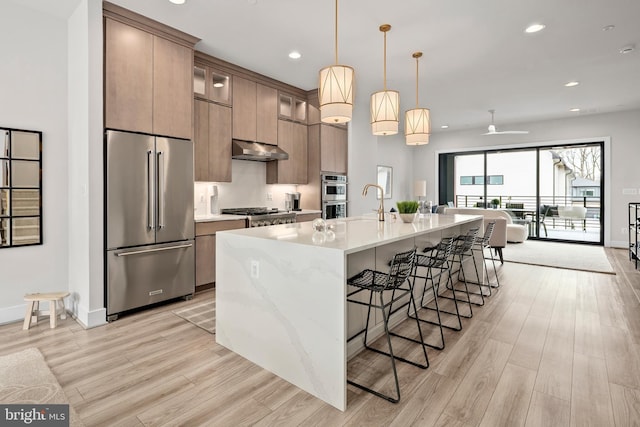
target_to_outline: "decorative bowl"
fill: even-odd
[[[418,215],[418,213],[416,212],[414,213],[400,213],[399,215],[403,222],[407,223],[411,223],[414,222]]]

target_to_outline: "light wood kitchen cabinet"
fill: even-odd
[[[111,19],[105,19],[105,86],[104,101],[105,127],[114,129],[138,131],[148,133],[153,133],[153,35],[141,30]]]
[[[172,136],[191,140],[192,130],[192,107],[193,103],[192,86],[192,76],[193,50],[168,40],[154,36],[153,63],[153,134]]]
[[[278,136],[277,111],[278,107],[277,90],[253,81],[236,76],[233,76],[234,93],[233,100],[233,138],[248,141],[261,142],[274,145],[278,145]]]
[[[307,185],[297,187],[299,191],[303,193],[302,204],[302,209],[321,209],[321,192],[322,188],[321,173],[347,174],[348,154],[348,136],[346,127],[341,127],[323,124],[313,124],[308,126],[308,180]],[[311,105],[309,110],[312,111]]]
[[[256,141],[278,146],[278,121],[277,117],[278,105],[278,92],[276,89],[257,83],[256,88],[257,117],[256,118]]]
[[[195,230],[196,238],[195,249],[196,286],[200,286],[210,284],[215,282],[215,274],[216,238],[215,234],[219,231],[245,228],[246,224],[245,219],[239,220],[218,221],[204,222],[199,222],[195,224]]]
[[[104,12],[105,49],[104,54],[104,102],[105,128],[150,133],[180,138],[191,139],[192,135],[193,93],[193,48],[198,39],[115,5],[103,2]]]
[[[231,182],[231,129],[232,113],[229,107],[197,99],[193,102],[195,106],[194,123],[194,175],[196,181]]]
[[[307,101],[292,95],[286,93],[280,92],[278,100],[278,110],[279,118],[291,120],[302,123],[307,123]]]
[[[289,159],[273,161],[267,163],[267,184],[307,184],[307,164],[308,160],[307,151],[307,125],[284,120],[278,120],[278,146],[289,154]]]
[[[317,218],[321,218],[321,213],[307,213],[305,214],[297,214],[296,217],[296,222],[306,222],[311,221]]]
[[[257,83],[240,77],[234,76],[233,81],[234,93],[232,105],[233,105],[233,138],[249,141],[256,141],[256,137],[257,133],[256,128],[257,100],[256,87]]]
[[[348,155],[347,130],[329,125],[321,124],[320,127],[320,168],[322,172],[331,172],[339,174],[347,174]]]
[[[193,70],[193,90],[195,98],[209,100],[218,103],[231,106],[232,92],[231,75],[206,65],[200,62],[195,62]]]

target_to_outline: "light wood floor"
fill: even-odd
[[[398,426],[628,426],[640,423],[640,273],[634,270],[625,250],[606,249],[617,276],[506,263],[500,269],[502,287],[481,307],[474,308],[473,319],[465,319],[463,332],[447,332],[445,351],[429,350],[431,367],[425,371],[403,363],[398,364],[402,395],[401,403],[395,405],[349,386],[348,409],[344,414],[216,344],[213,336],[174,315],[171,311],[213,296],[211,291],[199,293],[193,301],[172,304],[126,317],[106,326],[85,331],[69,318],[52,331],[44,321],[28,331],[22,331],[20,323],[0,326],[0,355],[31,347],[39,348],[82,420],[88,425],[130,426],[143,425],[195,426],[200,425],[237,426],[241,425]],[[368,353],[349,363],[349,373],[389,390],[388,361]],[[415,346],[398,341],[394,351],[416,356]]]

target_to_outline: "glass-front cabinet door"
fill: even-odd
[[[0,129],[0,248],[29,245],[42,244],[42,229],[41,225],[42,207],[42,132],[11,129]]]
[[[231,75],[201,63],[195,63],[194,68],[194,82],[193,80],[194,96],[197,98],[207,100],[226,105],[231,105],[232,100],[231,79]]]

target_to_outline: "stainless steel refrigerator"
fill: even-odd
[[[173,298],[193,295],[195,287],[194,229],[193,204],[193,145],[192,141],[109,130],[105,136],[106,178],[106,277],[105,296],[108,321],[117,319],[119,313]]]

